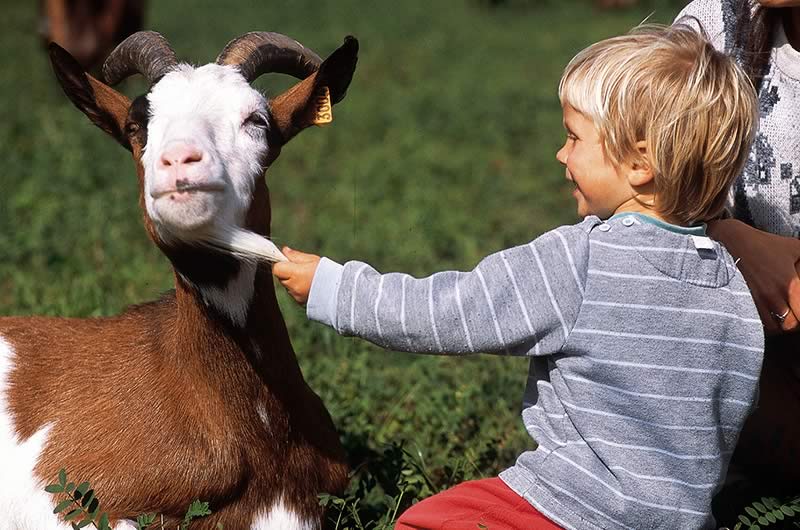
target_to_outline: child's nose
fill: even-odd
[[[556,156],[557,160],[563,165],[566,165],[568,157],[568,155],[566,146],[565,144],[562,148],[557,151]]]

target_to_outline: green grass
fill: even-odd
[[[296,138],[269,171],[275,242],[341,259],[363,259],[384,271],[405,271],[419,276],[447,268],[469,269],[488,253],[531,239],[557,225],[576,221],[574,205],[554,155],[564,136],[555,88],[564,65],[577,51],[596,40],[625,31],[654,11],[651,21],[669,22],[679,9],[673,1],[643,2],[637,9],[600,13],[585,1],[511,0],[493,9],[480,0],[385,2],[296,0],[292,2],[150,2],[146,25],[167,35],[180,56],[197,63],[211,61],[229,38],[254,29],[286,32],[325,56],[349,33],[361,40],[359,67],[345,101],[336,108],[332,126],[308,131]],[[62,95],[35,34],[35,1],[4,7],[0,35],[0,98],[0,307],[0,314],[112,315],[130,304],[152,299],[171,287],[172,273],[167,261],[148,240],[142,228],[134,169],[127,152],[89,123]],[[348,500],[363,498],[356,512],[375,525],[389,520],[404,487],[401,509],[412,500],[467,478],[492,475],[512,464],[517,454],[532,445],[518,416],[528,366],[525,360],[483,356],[453,359],[387,352],[307,322],[302,311],[281,291],[281,304],[306,377],[326,403],[338,425],[354,465],[364,464]],[[290,79],[262,79],[257,85],[272,95],[291,84]],[[124,90],[133,96],[144,88],[139,81],[126,83]],[[342,522],[358,525],[347,513]]]

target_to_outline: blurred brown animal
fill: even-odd
[[[142,28],[145,8],[145,0],[40,0],[40,9],[42,16],[40,32],[45,43],[54,42],[66,49],[85,69],[93,69],[121,41]]]
[[[639,0],[595,0],[595,5],[601,9],[611,9],[618,8],[631,7],[637,4]]]

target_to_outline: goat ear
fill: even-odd
[[[358,42],[356,38],[348,35],[342,45],[323,62],[317,72],[292,87],[271,101],[271,105],[273,117],[278,125],[284,144],[299,132],[311,125],[321,125],[332,121],[332,105],[342,100],[352,79],[357,62]]]
[[[66,50],[54,43],[49,44],[49,55],[55,74],[64,92],[74,105],[86,115],[94,124],[114,138],[129,151],[131,147],[124,132],[124,126],[131,103],[127,97],[101,82],[85,72],[83,68]]]

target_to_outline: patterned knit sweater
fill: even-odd
[[[524,397],[523,422],[538,447],[520,455],[515,465],[500,475],[502,480],[550,519],[567,528],[588,529],[712,528],[711,498],[719,488],[744,421],[753,406],[763,354],[762,326],[747,287],[727,250],[695,230],[661,224],[647,216],[628,214],[603,222],[592,215],[577,225],[557,228],[530,243],[488,256],[472,272],[441,272],[421,280],[399,273],[381,274],[365,263],[349,262],[343,266],[323,258],[314,277],[307,309],[309,318],[326,323],[342,334],[359,336],[389,349],[461,355],[478,351],[531,357],[531,365]]]
[[[773,36],[770,65],[759,91],[761,117],[757,134],[745,169],[734,187],[732,195],[732,211],[735,217],[762,230],[783,236],[800,237],[800,53],[789,44],[782,24],[779,24]],[[733,34],[739,0],[694,0],[675,19],[689,16],[697,18],[716,48],[737,58],[738,52],[734,47]],[[684,22],[697,24],[685,18]]]

